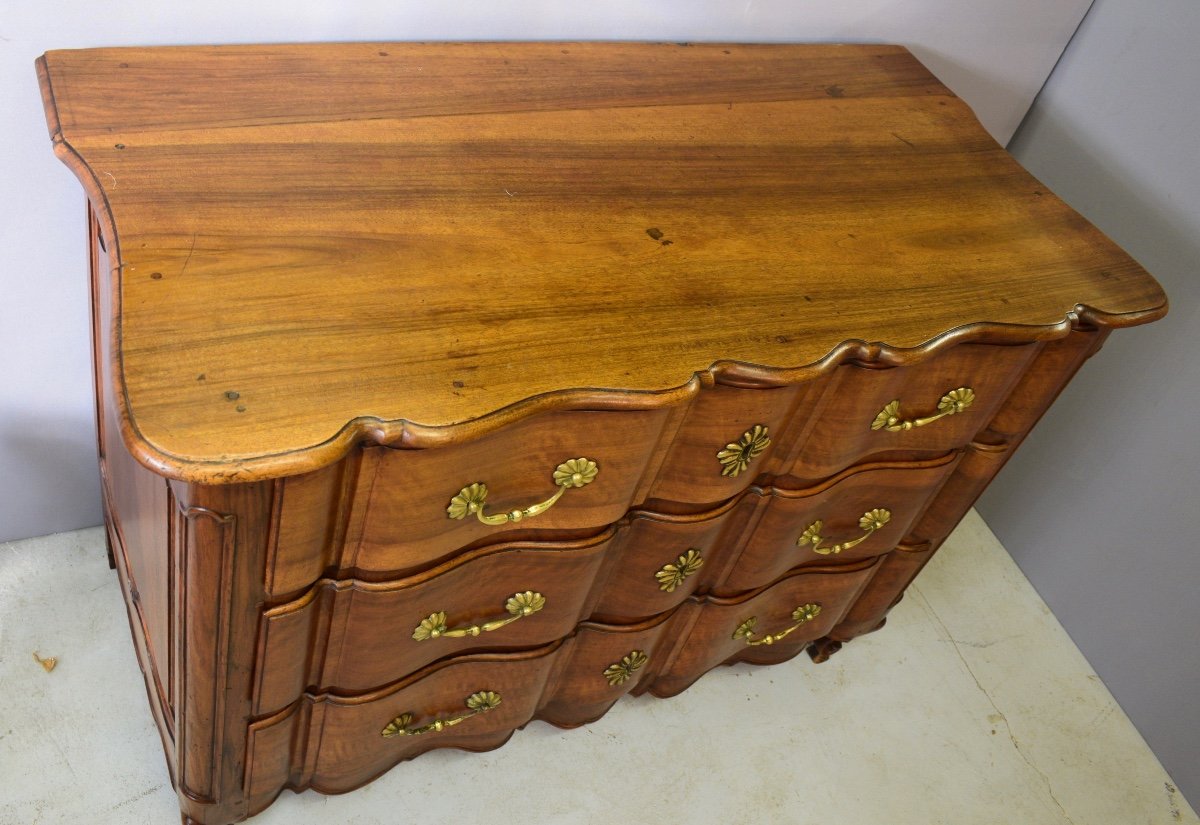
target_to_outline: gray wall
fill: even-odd
[[[1196,584],[1195,541],[1187,541],[1198,499],[1193,485],[1197,438],[1189,425],[1196,366],[1187,360],[1188,332],[1195,340],[1197,288],[1186,266],[1197,259],[1197,187],[1195,99],[1200,90],[1190,39],[1200,39],[1194,3],[1164,0],[1153,7],[1155,19],[1103,0],[1046,91],[1016,147],[1026,164],[1143,260],[1163,280],[1175,304],[1168,321],[1115,337],[989,494],[983,510],[1192,798],[1200,797],[1198,775],[1183,762],[1185,745],[1197,742],[1198,713],[1182,699],[1182,688],[1197,683],[1197,664],[1183,609]],[[486,4],[473,0],[368,0],[340,6],[319,0],[186,0],[97,4],[89,0],[5,3],[0,25],[0,240],[6,261],[0,282],[0,541],[98,523],[87,334],[82,195],[73,177],[50,153],[31,61],[46,49],[128,44],[383,39],[563,38],[890,41],[907,45],[973,107],[998,140],[1008,139],[1088,6],[1088,0],[911,0],[905,3],[862,0],[809,4],[786,0],[615,0],[601,4],[530,0]]]
[[[909,0],[903,3],[856,0],[811,4],[785,0],[609,0],[605,2],[437,0],[362,0],[341,4],[320,0],[130,0],[98,4],[90,0],[0,1],[0,240],[5,266],[0,272],[0,541],[94,525],[100,522],[93,439],[82,191],[70,172],[51,155],[32,61],[46,49],[110,45],[396,39],[619,39],[787,41],[888,41],[907,45],[951,88],[973,106],[991,132],[1003,143],[1012,134],[1087,8],[1090,0],[954,0]]]
[[[978,508],[1134,722],[1187,797],[1200,800],[1200,645],[1197,641],[1197,592],[1200,580],[1200,362],[1194,351],[1200,340],[1200,5],[1193,0],[1164,0],[1151,4],[1097,0],[1009,148],[1030,171],[1128,250],[1161,281],[1172,302],[1167,319],[1148,327],[1116,333],[1049,413],[982,500]]]

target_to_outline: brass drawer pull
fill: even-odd
[[[648,656],[642,650],[634,650],[622,658],[620,662],[614,663],[605,668],[603,675],[611,686],[621,685],[627,680],[648,661]]]
[[[971,406],[975,399],[973,388],[961,387],[948,392],[939,399],[936,414],[925,417],[912,419],[902,419],[899,408],[900,402],[898,398],[885,406],[877,415],[870,426],[872,430],[885,430],[889,432],[900,432],[927,425],[942,418],[963,412]]]
[[[859,526],[863,533],[860,537],[827,547],[820,546],[826,539],[821,535],[824,525],[822,520],[815,521],[806,528],[796,542],[798,547],[802,547],[808,544],[812,545],[813,552],[822,555],[836,555],[843,551],[854,547],[866,540],[873,533],[887,524],[891,518],[891,511],[883,508],[877,508],[863,514],[859,520]]]
[[[771,443],[767,426],[758,424],[745,432],[737,442],[731,442],[717,452],[717,458],[722,468],[721,476],[735,477],[748,468],[749,463],[760,455]]]
[[[477,482],[463,488],[452,498],[447,510],[449,519],[462,519],[473,512],[483,524],[494,526],[519,521],[539,515],[554,505],[567,489],[583,487],[592,482],[598,474],[598,467],[595,461],[582,457],[569,460],[559,465],[553,472],[553,479],[558,488],[557,492],[547,500],[532,505],[523,509],[516,509],[504,514],[485,514],[484,510],[488,489],[485,483]]]
[[[764,636],[758,639],[752,639],[758,617],[751,617],[745,620],[735,629],[732,638],[745,640],[748,646],[770,645],[781,640],[800,627],[816,618],[821,612],[821,605],[816,603],[806,603],[796,608],[791,614],[794,624],[782,631],[776,634]]]
[[[469,712],[453,717],[438,719],[419,727],[410,727],[415,717],[411,712],[406,712],[394,718],[381,732],[382,737],[405,736],[414,736],[432,732],[438,732],[458,724],[474,716],[492,710],[501,703],[501,696],[494,691],[484,690],[472,694],[464,701]]]
[[[660,590],[670,593],[703,566],[704,560],[697,548],[689,548],[686,552],[678,557],[675,562],[667,564],[653,575],[659,583]]]
[[[479,624],[447,629],[445,612],[434,612],[421,621],[412,633],[412,638],[417,641],[441,638],[459,638],[469,636],[477,636],[482,633],[496,630],[541,610],[544,606],[546,600],[542,594],[534,591],[526,591],[514,595],[507,599],[505,609],[509,615],[503,618],[495,619]]]

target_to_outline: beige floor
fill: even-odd
[[[400,767],[370,786],[340,798],[286,792],[254,825],[409,823],[516,823],[817,823],[821,825],[1120,824],[1200,822],[1081,655],[981,520],[972,514],[897,607],[884,631],[851,644],[824,666],[813,666],[805,656],[772,668],[738,666],[716,670],[674,700],[626,699],[597,724],[571,732],[534,722],[503,748],[481,756],[440,750]],[[99,529],[0,544],[0,823],[178,823],[176,809],[130,644],[115,577],[106,567]],[[49,674],[33,659],[33,652],[59,659]]]

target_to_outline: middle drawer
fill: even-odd
[[[585,618],[624,625],[671,610],[694,593],[730,596],[768,585],[796,567],[851,561],[887,552],[902,540],[957,462],[956,452],[925,461],[860,466],[805,491],[752,487],[730,501],[702,513],[681,516],[636,510],[595,536],[582,540],[509,542],[476,548],[422,573],[380,582],[323,578],[298,599],[264,610],[260,635],[260,662],[256,712],[270,712],[291,702],[306,689],[366,691],[400,678],[434,661],[474,650],[515,650],[561,639]]]

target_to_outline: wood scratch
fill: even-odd
[[[180,272],[180,277],[184,274],[191,259],[196,245],[197,236],[194,232],[190,249]]]

